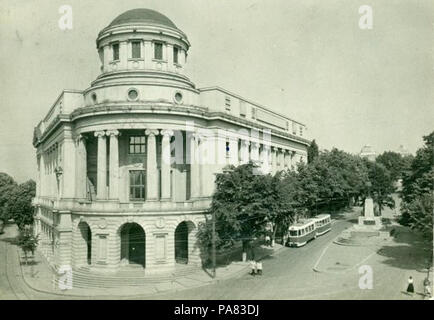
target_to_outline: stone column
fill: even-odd
[[[279,171],[280,170],[284,170],[284,149],[281,149],[279,153],[280,161]]]
[[[109,150],[109,172],[110,176],[109,183],[109,199],[119,199],[119,147],[118,138],[119,134],[120,134],[118,130],[108,130],[106,134],[109,136],[110,149]]]
[[[238,165],[238,139],[235,137],[229,137],[229,164],[236,166]]]
[[[291,156],[291,170],[295,170],[296,168],[296,162],[295,153],[296,155],[295,151],[291,151],[290,158]]]
[[[272,147],[272,174],[275,174],[277,170],[277,154],[278,148],[274,147]]]
[[[241,164],[245,164],[249,162],[249,149],[248,151],[249,143],[251,143],[247,140],[242,139],[241,142]]]
[[[162,200],[171,200],[171,159],[170,140],[174,133],[172,130],[161,130],[162,140],[162,144],[161,167],[161,196]]]
[[[105,131],[97,131],[93,134],[98,138],[97,164],[97,199],[107,199],[107,155],[106,136]]]
[[[284,150],[284,165],[285,169],[290,169],[290,151],[288,150]]]
[[[189,136],[190,142],[190,192],[191,198],[196,198],[200,197],[200,166],[199,141],[200,140],[199,135],[194,133],[190,133],[190,138]]]
[[[254,162],[258,162],[259,160],[259,143],[255,142],[251,142],[251,160]]]
[[[146,191],[147,197],[146,195],[146,200],[154,200],[154,201],[158,200],[158,181],[157,162],[156,137],[159,133],[159,131],[155,129],[147,129],[144,133],[148,136],[147,141],[147,162],[146,169],[147,167],[146,174],[146,186],[147,190]]]
[[[45,177],[45,167],[44,156],[43,152],[41,152],[40,157],[40,183],[39,192],[39,196],[45,196],[45,187],[44,183]]]
[[[80,134],[76,139],[76,193],[76,197],[82,199],[87,197],[87,153],[85,144],[85,140],[84,136]]]
[[[270,171],[269,154],[270,150],[270,146],[266,145],[263,145],[263,147],[261,150],[260,158],[262,162],[262,170],[264,174],[268,174]]]

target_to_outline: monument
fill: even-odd
[[[359,216],[358,221],[359,226],[363,226],[368,227],[368,226],[373,229],[380,229],[381,227],[381,217],[377,216],[374,215],[374,208],[373,199],[369,197],[365,199],[363,212],[364,212],[363,216]]]

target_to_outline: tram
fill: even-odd
[[[300,247],[304,245],[309,241],[316,238],[316,237],[324,234],[331,230],[331,219],[329,214],[322,214],[310,219],[304,219],[290,226],[288,230],[289,236],[286,246],[291,246]]]

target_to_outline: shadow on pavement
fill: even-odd
[[[387,259],[382,263],[401,269],[408,270],[415,270],[422,271],[427,268],[430,256],[430,251],[432,248],[420,235],[416,234],[407,228],[402,226],[394,226],[393,241],[394,245],[384,246],[382,247],[376,252]]]

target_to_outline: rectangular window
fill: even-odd
[[[295,134],[296,134],[297,130],[296,132],[297,127],[296,129],[296,123],[294,122],[292,122],[292,133]]]
[[[300,132],[300,136],[304,135],[303,134],[303,128],[301,125],[299,128]]]
[[[130,200],[145,200],[145,171],[143,170],[131,170],[130,172],[129,170],[130,182]]]
[[[254,108],[252,108],[252,119],[256,119],[256,109]]]
[[[113,59],[114,61],[119,60],[119,45],[120,44],[116,43],[112,45],[113,57]]]
[[[226,96],[225,99],[225,109],[229,111],[231,110],[231,101],[230,97]]]
[[[173,61],[174,63],[178,63],[178,53],[179,49],[177,47],[173,47]]]
[[[146,136],[130,136],[129,139],[129,153],[132,154],[144,154],[146,150],[145,137]]]
[[[137,59],[141,58],[141,42],[139,41],[133,41],[132,43],[131,41],[132,49],[132,57],[133,59]]]
[[[155,42],[154,45],[154,58],[158,60],[163,60],[163,47],[162,43],[159,43]]]

